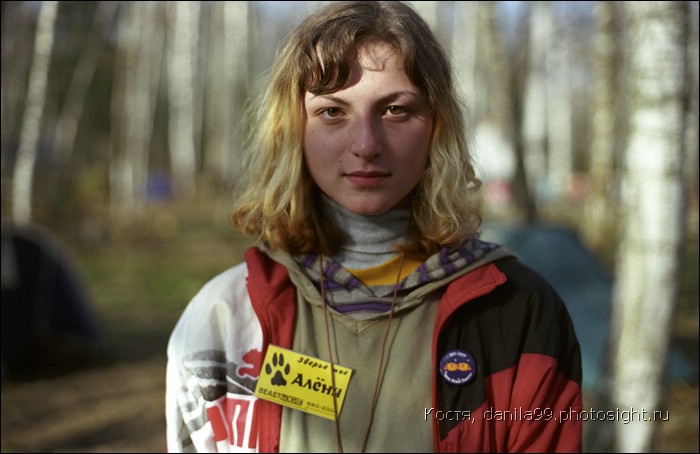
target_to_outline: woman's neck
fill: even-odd
[[[362,269],[379,265],[398,255],[394,247],[405,240],[408,232],[411,217],[410,209],[404,209],[396,208],[380,215],[369,216],[356,214],[344,208],[323,194],[322,203],[324,212],[333,223],[347,235],[348,240],[333,258],[346,268]]]

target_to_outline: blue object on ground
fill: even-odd
[[[601,261],[586,248],[575,231],[562,226],[537,224],[531,225],[493,224],[485,223],[482,229],[482,240],[501,244],[519,257],[521,261],[528,265],[547,279],[564,300],[572,318],[581,347],[583,374],[583,388],[596,390],[604,376],[603,368],[605,364],[611,327],[611,303],[613,283],[613,273],[607,270]],[[688,359],[679,348],[672,343],[669,359],[669,380],[696,381],[698,374],[697,365]]]

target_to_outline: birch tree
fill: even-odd
[[[54,38],[54,32],[58,6],[58,1],[44,1],[39,4],[39,10],[35,38],[33,59],[30,71],[24,115],[20,135],[19,147],[14,169],[12,191],[12,207],[13,221],[18,224],[25,224],[32,221],[32,204],[34,172],[37,155],[37,148],[40,140],[49,69]]]
[[[238,152],[242,144],[242,114],[248,91],[250,61],[249,60],[249,45],[250,2],[244,1],[240,2],[213,2],[207,18],[210,25],[208,39],[206,86],[205,98],[206,118],[204,129],[205,134],[204,163],[206,172],[213,175],[218,179],[228,180],[235,177],[239,170],[236,166],[240,163],[241,156]]]
[[[511,100],[508,94],[508,82],[509,84],[507,57],[505,51],[505,40],[502,26],[498,21],[498,1],[488,1],[475,3],[480,6],[477,14],[480,33],[480,40],[479,55],[489,64],[481,65],[482,73],[479,81],[486,89],[486,93],[483,97],[481,105],[482,113],[479,118],[494,122],[499,128],[507,130],[510,126],[509,121],[510,117],[509,113]]]
[[[618,120],[617,114],[620,97],[617,79],[621,69],[621,57],[616,43],[619,42],[619,15],[615,2],[609,1],[597,2],[593,12],[595,27],[593,44],[594,48],[592,128],[589,173],[591,181],[591,192],[586,201],[582,227],[582,232],[588,244],[595,249],[602,248],[604,240],[615,234],[613,229],[615,218],[609,214],[617,211],[615,184],[617,172],[616,158],[619,142],[616,136],[620,133],[622,126]]]
[[[123,2],[119,18],[117,45],[114,66],[114,76],[111,113],[111,135],[110,182],[111,200],[117,219],[127,220],[141,213],[145,204],[145,194],[149,162],[149,150],[153,131],[157,89],[160,75],[160,62],[162,57],[163,35],[158,19],[158,4],[154,2]]]
[[[525,172],[529,187],[538,195],[541,184],[547,176],[547,158],[548,114],[550,98],[548,88],[548,55],[549,45],[553,35],[552,2],[540,1],[531,2],[529,17],[530,21],[529,36],[529,62],[526,77],[523,110],[523,133],[525,142],[524,157]]]
[[[529,30],[532,26],[530,14],[523,14],[515,24],[515,42],[508,46],[508,81],[510,100],[510,115],[511,133],[515,166],[512,182],[513,202],[517,217],[525,223],[531,223],[535,221],[537,214],[534,183],[527,172],[526,157],[528,148],[524,123],[524,118],[526,114],[526,92],[527,80],[530,74],[531,56],[530,48],[532,44]]]
[[[468,117],[474,117],[474,113],[482,106],[477,100],[478,85],[477,74],[477,65],[478,53],[477,46],[478,38],[477,25],[478,9],[481,2],[455,2],[452,29],[451,49],[455,80],[460,96],[469,110]]]
[[[507,71],[501,34],[498,29],[496,14],[496,2],[486,1],[484,2],[455,2],[452,19],[451,51],[456,81],[469,110],[470,126],[474,127],[483,121],[494,121],[500,125],[507,116],[508,105],[507,94]]]
[[[73,70],[61,111],[59,115],[54,137],[54,144],[59,163],[64,167],[70,163],[80,121],[90,86],[102,53],[106,39],[105,33],[117,12],[118,2],[110,1],[98,1],[93,21],[84,41],[84,47]]]
[[[196,77],[195,72],[199,33],[200,4],[196,1],[173,1],[168,3],[169,30],[168,37],[168,67],[167,67],[169,115],[168,122],[168,141],[172,173],[176,193],[187,199],[193,198],[196,192],[197,160],[198,140],[196,124],[198,120],[195,107],[197,102]]]
[[[468,110],[467,117],[467,125],[473,140],[473,156],[481,179],[486,183],[485,192],[489,201],[489,182],[493,180],[502,180],[509,181],[513,175],[514,163],[510,132],[510,104],[508,84],[508,67],[505,57],[502,37],[497,23],[496,2],[455,2],[453,13],[451,48],[455,74],[455,80]],[[492,205],[488,208],[498,208]]]
[[[0,169],[2,177],[2,194],[11,194],[11,183],[15,157],[9,152],[17,146],[19,133],[21,128],[25,102],[27,82],[27,75],[31,66],[32,52],[27,50],[33,43],[33,37],[36,33],[36,18],[33,14],[30,19],[26,11],[25,5],[18,2],[2,2],[2,11],[0,32],[2,36],[1,68],[2,76],[0,80],[1,92],[0,136],[2,162]]]
[[[550,202],[558,202],[562,200],[566,187],[570,181],[573,167],[572,124],[573,97],[572,92],[572,53],[573,43],[569,31],[570,27],[554,24],[567,24],[566,11],[561,12],[557,19],[553,17],[555,12],[550,10],[551,35],[547,41],[546,62],[545,76],[547,81],[546,121],[547,141],[546,149],[547,169],[546,183],[547,187],[547,196]]]
[[[646,410],[648,419],[660,409],[668,354],[672,317],[678,284],[679,250],[683,236],[684,188],[683,181],[684,153],[684,98],[686,87],[687,2],[655,2],[625,2],[629,20],[629,35],[630,132],[623,170],[621,211],[622,233],[616,264],[616,283],[613,296],[613,405],[620,409]],[[613,421],[618,452],[643,452],[651,450],[657,425],[638,417],[628,423]]]
[[[699,178],[700,174],[699,151],[699,102],[700,98],[699,89],[700,57],[699,47],[700,45],[698,25],[699,26],[698,2],[690,2],[690,32],[688,36],[688,53],[690,85],[688,91],[688,103],[686,117],[687,132],[686,136],[687,152],[686,179],[692,201],[689,205],[687,213],[688,217],[688,228],[697,234],[699,226],[698,203]]]

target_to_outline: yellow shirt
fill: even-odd
[[[366,285],[371,287],[381,285],[395,285],[397,281],[396,277],[399,271],[399,268],[401,256],[399,255],[386,262],[377,266],[363,269],[348,269],[349,272],[359,279]],[[399,280],[400,281],[417,269],[423,262],[417,259],[408,257],[404,257]]]

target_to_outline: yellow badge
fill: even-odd
[[[335,420],[333,389],[330,363],[319,359],[304,355],[273,345],[269,345],[260,373],[254,394],[260,398],[326,418]],[[340,413],[352,372],[352,369],[335,364],[335,392],[338,415]]]

